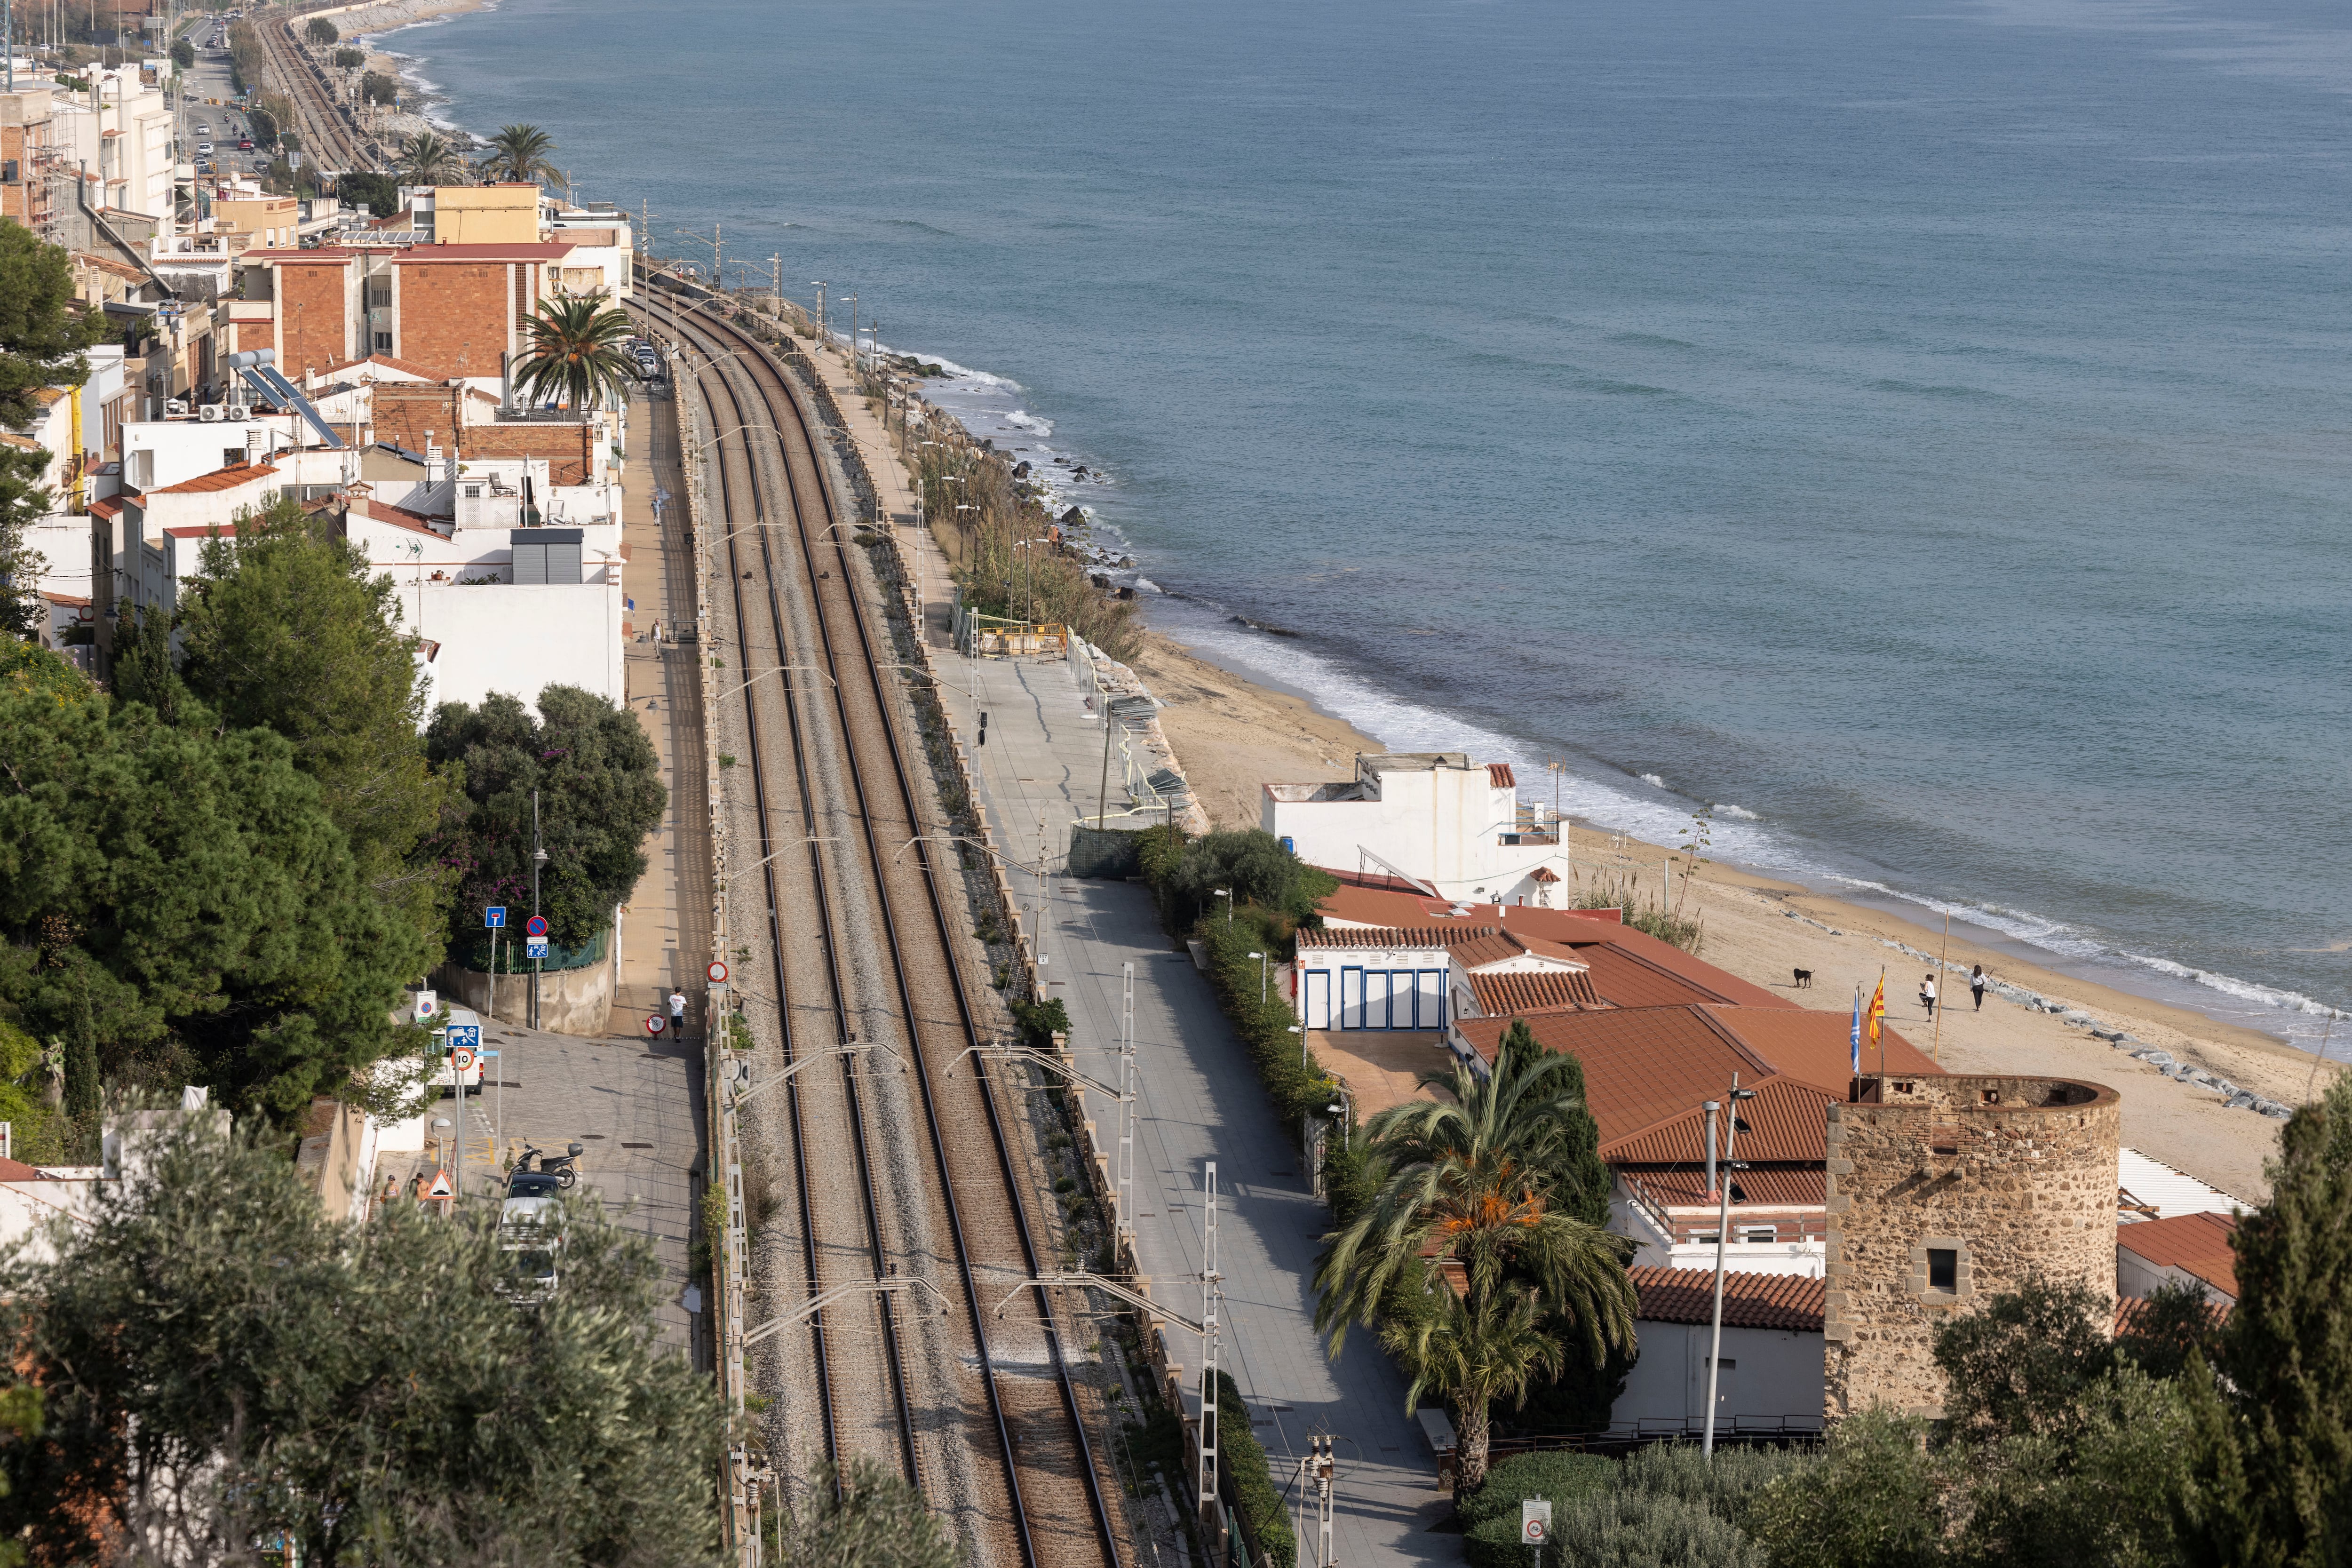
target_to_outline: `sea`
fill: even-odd
[[[657,250],[764,284],[949,370],[931,395],[1053,479],[1145,587],[1151,622],[1234,670],[1295,690],[1398,750],[1452,749],[1518,763],[1524,795],[1666,843],[1707,808],[1712,854],[2006,944],[2020,955],[2316,1047],[2352,996],[2352,10],[2293,0],[507,0],[387,37],[458,128],[543,127],[576,195],[642,216]]]

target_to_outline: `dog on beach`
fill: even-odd
[[[1800,968],[1792,968],[1793,988],[1811,988],[1814,973],[1809,969]]]

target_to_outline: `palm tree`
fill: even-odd
[[[622,310],[602,307],[596,299],[541,300],[536,315],[525,325],[530,344],[515,368],[517,388],[534,401],[545,398],[583,409],[618,399],[634,366],[619,347],[632,335],[632,324]]]
[[[414,133],[405,139],[401,148],[399,157],[403,183],[411,185],[434,185],[443,183],[457,161],[454,152],[441,137],[429,131]]]
[[[1545,1312],[1565,1320],[1595,1365],[1633,1342],[1634,1294],[1624,1269],[1631,1243],[1576,1215],[1577,1125],[1585,1116],[1574,1059],[1541,1051],[1524,1027],[1507,1034],[1492,1074],[1482,1077],[1466,1067],[1423,1076],[1423,1083],[1450,1090],[1451,1100],[1414,1100],[1380,1112],[1367,1127],[1371,1164],[1382,1178],[1377,1195],[1353,1224],[1333,1236],[1318,1264],[1317,1329],[1331,1335],[1331,1354],[1339,1354],[1349,1322],[1372,1326],[1394,1291],[1409,1291],[1430,1259],[1452,1262],[1463,1283],[1431,1317],[1407,1296],[1384,1340],[1416,1370],[1415,1398],[1424,1384],[1443,1387],[1456,1411],[1465,1486],[1484,1474],[1488,1403],[1501,1392],[1517,1397],[1534,1373],[1557,1364],[1558,1342],[1539,1321]]]
[[[1508,1282],[1474,1301],[1447,1289],[1437,1292],[1434,1310],[1399,1317],[1382,1327],[1381,1341],[1412,1377],[1405,1401],[1408,1413],[1416,1407],[1424,1390],[1441,1390],[1454,1408],[1457,1426],[1457,1486],[1464,1493],[1475,1489],[1486,1479],[1490,1409],[1496,1400],[1508,1397],[1516,1406],[1523,1401],[1528,1384],[1539,1375],[1556,1375],[1563,1363],[1564,1348],[1559,1337],[1546,1329],[1546,1313],[1535,1289]]]
[[[557,148],[551,138],[538,127],[526,124],[508,124],[488,140],[488,156],[484,159],[482,166],[486,178],[538,184],[561,175],[549,156]]]

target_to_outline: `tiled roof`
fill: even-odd
[[[1851,1014],[1806,1009],[1711,1006],[1704,1009],[1780,1073],[1829,1091],[1843,1100],[1850,1090],[1852,1076]],[[1882,1026],[1885,1064],[1891,1074],[1930,1077],[1944,1070],[1893,1028]],[[1863,1049],[1863,1071],[1873,1074],[1878,1068],[1880,1053],[1868,1043],[1866,1029]]]
[[[0,444],[20,450],[30,451],[46,451],[41,442],[30,437],[6,432],[0,432]]]
[[[1742,1159],[1777,1163],[1819,1163],[1826,1160],[1826,1108],[1843,1097],[1785,1078],[1775,1077],[1742,1082],[1756,1089],[1757,1098],[1741,1102],[1737,1115],[1744,1130],[1738,1132],[1735,1154]],[[1685,1163],[1705,1159],[1706,1117],[1702,1101],[1635,1132],[1612,1140],[1604,1136],[1600,1151],[1603,1160],[1638,1163]],[[1710,1097],[1721,1101],[1728,1087],[1728,1077]],[[1717,1138],[1723,1140],[1727,1131],[1718,1121]]]
[[[1530,876],[1530,879],[1539,884],[1558,884],[1561,879],[1547,867],[1538,867]]]
[[[429,535],[438,541],[444,536],[429,526],[429,521],[425,515],[366,498],[352,498],[348,504],[352,513],[377,522]]]
[[[53,604],[71,607],[86,607],[93,602],[88,597],[80,597],[43,590],[42,597]]]
[[[2115,1316],[2115,1333],[2119,1337],[2132,1331],[2137,1325],[2137,1321],[2149,1307],[2148,1299],[2126,1297],[2116,1302]],[[2217,1326],[2225,1321],[2232,1310],[2231,1303],[2209,1300],[2207,1304],[2212,1322]]]
[[[1829,1077],[1817,1077],[1822,1052],[1788,1049],[1793,1031],[1769,1032],[1761,1042],[1750,1035],[1755,1019],[1769,1013],[1777,1021],[1783,1009],[1678,1006],[1545,1013],[1526,1019],[1538,1043],[1548,1049],[1571,1051],[1584,1063],[1589,1099],[1604,1147],[1698,1108],[1706,1099],[1722,1099],[1736,1070],[1747,1087],[1781,1077],[1842,1100],[1852,1088],[1847,1058],[1840,1054]],[[1456,1018],[1452,1028],[1486,1060],[1492,1063],[1509,1018]],[[1926,1077],[1940,1069],[1889,1031],[1890,1069]],[[1837,1026],[1842,1037],[1844,1021],[1832,1014],[1801,1014]],[[1596,967],[1594,989],[1606,998],[1607,992]],[[1694,1155],[1670,1153],[1654,1160],[1685,1160]]]
[[[89,507],[89,515],[110,520],[119,515],[124,510],[125,502],[121,497],[109,497],[91,502]]]
[[[11,1183],[37,1181],[43,1179],[37,1168],[13,1159],[0,1159],[0,1182]]]
[[[1516,783],[1512,768],[1508,763],[1488,763],[1486,767],[1489,778],[1490,787],[1500,789],[1516,789]]]
[[[393,258],[395,264],[446,263],[478,261],[559,261],[575,247],[570,244],[533,242],[530,243],[477,243],[421,245],[394,251]]]
[[[1586,966],[1575,950],[1559,943],[1529,938],[1501,931],[1491,931],[1485,934],[1452,944],[1454,954],[1467,970],[1475,971],[1487,966],[1531,956],[1582,969]]]
[[[1723,1320],[1725,1326],[1817,1333],[1823,1329],[1826,1282],[1821,1279],[1728,1270],[1724,1275]],[[1638,1317],[1643,1321],[1687,1324],[1712,1324],[1714,1308],[1714,1276],[1711,1270],[1636,1266],[1627,1271],[1639,1297]]]
[[[226,523],[212,523],[167,527],[162,531],[169,537],[185,539],[204,539],[215,536],[232,537],[237,532],[238,525],[232,521]]]
[[[1586,971],[1551,971],[1471,974],[1470,986],[1482,1014],[1506,1017],[1567,1009],[1595,1008],[1606,1005],[1594,992]]]
[[[1759,1165],[1735,1173],[1732,1183],[1734,1205],[1753,1207],[1826,1207],[1826,1172],[1823,1164]],[[1620,1173],[1627,1181],[1636,1184],[1654,1203],[1675,1207],[1709,1206],[1717,1201],[1706,1190],[1704,1163],[1659,1168],[1625,1169]]]
[[[236,489],[275,475],[279,471],[272,465],[241,464],[221,468],[176,484],[147,492],[147,496],[214,492]]]
[[[1332,948],[1423,949],[1445,948],[1483,937],[1498,935],[1497,927],[1350,928],[1298,931],[1297,945],[1302,948]]]
[[[2235,1226],[2231,1217],[2202,1212],[2118,1226],[2116,1245],[2156,1266],[2180,1268],[2235,1300],[2239,1292],[2232,1240]]]

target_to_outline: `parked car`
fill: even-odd
[[[537,1301],[553,1294],[558,1288],[562,1244],[562,1209],[554,1177],[517,1171],[510,1179],[509,1194],[502,1203],[498,1230],[499,1247],[508,1264],[503,1289],[509,1299],[521,1302]]]
[[[255,145],[250,136],[239,138],[236,143],[238,151],[252,151]]]
[[[199,142],[197,149],[198,155],[209,158],[214,154],[215,149],[213,143],[208,141]]]

